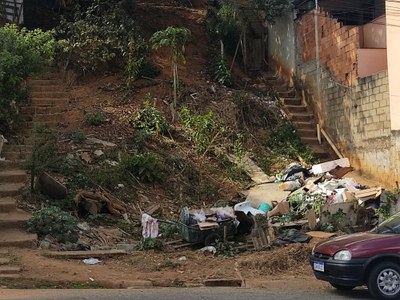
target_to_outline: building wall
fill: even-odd
[[[313,14],[308,14],[296,21],[296,30],[298,34],[296,62],[298,67],[296,72],[300,80],[298,87],[303,88],[307,96],[308,103],[314,110],[317,120],[328,133],[342,154],[350,159],[352,166],[362,171],[366,174],[386,184],[387,187],[393,187],[398,177],[400,137],[391,131],[391,106],[389,92],[389,83],[387,70],[362,78],[357,77],[357,49],[359,45],[359,27],[343,26],[335,20],[328,17],[319,18],[320,46],[320,65],[319,72],[317,72],[317,60],[315,54],[315,44]],[[316,77],[321,85],[317,88]]]
[[[390,95],[391,117],[391,126],[392,130],[400,130],[400,58],[399,52],[400,46],[400,16],[398,12],[400,11],[400,2],[387,0],[386,11],[387,19],[387,44],[388,62],[388,66],[390,85]]]
[[[357,64],[357,68],[358,76],[361,78],[369,76],[379,72],[384,71],[388,69],[387,58],[387,49],[368,49],[362,48],[364,49],[358,49],[357,53],[357,57],[358,61]]]
[[[386,16],[382,16],[377,18],[373,21],[363,26],[362,30],[363,32],[363,41],[361,47],[364,48],[385,48],[385,50],[387,46],[386,43]]]
[[[297,35],[302,45],[302,59],[305,63],[311,60],[319,59],[320,65],[326,65],[340,81],[347,82],[357,79],[357,73],[356,67],[357,57],[357,50],[360,45],[360,38],[359,27],[355,26],[344,26],[336,20],[331,18],[323,10],[318,10],[318,33],[319,57],[316,59],[316,48],[315,29],[314,12],[312,11],[300,18],[296,23],[296,27]]]
[[[296,67],[295,66],[295,35],[293,17],[292,13],[289,13],[276,20],[275,24],[269,25],[268,30],[268,56],[272,65],[275,62],[279,62],[279,64],[275,64],[281,74],[285,75],[290,78],[294,75]]]

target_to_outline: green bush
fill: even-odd
[[[161,240],[149,238],[147,238],[138,244],[137,248],[139,251],[150,250],[163,250],[164,248],[164,246]]]
[[[168,124],[166,120],[160,112],[155,106],[155,104],[151,102],[151,97],[148,93],[145,100],[145,107],[136,111],[136,116],[130,119],[129,123],[135,128],[143,130],[151,134],[163,134],[167,133],[169,128]]]
[[[104,123],[107,122],[107,116],[104,112],[98,111],[94,112],[91,112],[86,114],[85,117],[85,123],[92,126],[99,126]]]
[[[227,66],[225,61],[223,57],[219,57],[216,62],[215,65],[214,77],[217,82],[221,84],[229,87],[233,85],[233,80],[232,75],[228,67]]]
[[[41,71],[43,67],[52,62],[54,52],[55,42],[53,36],[53,31],[42,32],[39,28],[31,31],[24,28],[19,30],[16,25],[12,25],[8,24],[0,28],[0,132],[6,133],[10,131],[14,122],[17,118],[19,104],[27,97],[28,91],[21,86],[21,82],[30,75]]]
[[[148,48],[144,40],[139,33],[132,14],[125,4],[126,1],[108,0],[94,0],[86,8],[78,7],[71,21],[63,18],[57,30],[60,38],[59,45],[66,68],[69,64],[75,69],[83,72],[94,71],[110,63],[121,67],[125,67],[129,60],[130,65],[140,64],[141,59],[148,54]]]
[[[149,183],[153,183],[158,182],[163,180],[163,174],[160,165],[160,159],[157,154],[152,152],[147,152],[149,153],[134,155],[136,156],[123,156],[121,163],[121,167],[130,173],[141,181]]]
[[[214,119],[214,115],[211,111],[204,115],[193,115],[187,107],[183,107],[180,112],[180,119],[187,139],[191,141],[195,146],[197,151],[201,153],[205,153],[209,148],[213,144],[215,144],[221,140],[218,137],[226,130]]]
[[[77,129],[76,129],[67,133],[66,137],[70,139],[75,143],[80,144],[84,142],[86,139],[86,138],[85,134],[81,131]]]
[[[52,236],[54,238],[59,242],[76,242],[78,239],[78,227],[77,229],[78,220],[72,216],[68,213],[63,211],[59,208],[54,206],[52,207],[44,208],[34,213],[33,217],[27,222],[28,231],[36,233],[41,237],[48,235]]]

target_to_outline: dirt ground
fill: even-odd
[[[240,280],[243,287],[283,287],[289,285],[294,288],[306,290],[327,287],[328,285],[315,279],[308,263],[308,256],[316,240],[312,240],[309,244],[293,244],[283,248],[249,253],[234,257],[215,257],[207,255],[193,249],[174,251],[156,252],[152,251],[135,251],[123,256],[113,258],[101,259],[101,263],[94,265],[87,265],[80,259],[57,259],[44,256],[42,250],[35,250],[9,249],[13,259],[13,263],[22,267],[21,278],[11,284],[0,280],[0,285],[17,288],[38,287],[71,287],[71,283],[95,287],[99,286],[111,288],[148,287],[181,287],[202,286],[207,279],[225,279]]]

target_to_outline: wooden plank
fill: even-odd
[[[122,250],[94,250],[92,251],[54,251],[44,252],[43,255],[49,257],[56,258],[60,258],[66,259],[68,258],[75,259],[92,258],[90,257],[97,258],[104,258],[122,255],[126,255],[127,253],[126,251]]]

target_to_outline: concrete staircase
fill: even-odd
[[[317,127],[313,113],[306,105],[303,101],[301,96],[293,87],[289,87],[289,84],[273,75],[266,75],[268,76],[263,78],[267,85],[271,86],[274,93],[281,100],[282,108],[295,128],[302,142],[310,148],[315,154],[317,158],[324,160],[337,159],[336,155],[328,143],[324,140],[320,145],[317,136]]]
[[[31,216],[30,214],[17,208],[17,202],[15,197],[19,195],[22,188],[24,187],[28,177],[25,171],[20,168],[17,164],[10,161],[0,161],[0,248],[11,247],[25,247],[32,248],[36,247],[37,237],[35,234],[27,234],[24,227],[26,222]]]
[[[15,257],[7,249],[0,249],[0,279],[15,279],[20,277],[20,274],[22,270],[21,267],[16,264]]]
[[[22,107],[21,114],[25,121],[15,137],[8,137],[9,143],[4,145],[1,155],[6,160],[0,160],[0,276],[5,275],[11,277],[19,272],[18,268],[7,263],[7,259],[1,255],[2,251],[10,247],[36,248],[37,244],[37,236],[26,232],[24,227],[27,221],[31,216],[29,213],[17,208],[17,202],[15,198],[20,195],[22,189],[28,180],[28,176],[25,170],[20,167],[21,162],[29,158],[32,152],[32,130],[37,124],[42,124],[50,128],[53,128],[63,123],[63,113],[67,108],[69,101],[68,93],[65,92],[64,85],[55,73],[51,71],[44,74],[39,78],[28,80],[28,85],[31,90],[31,95],[30,100],[26,106]]]

